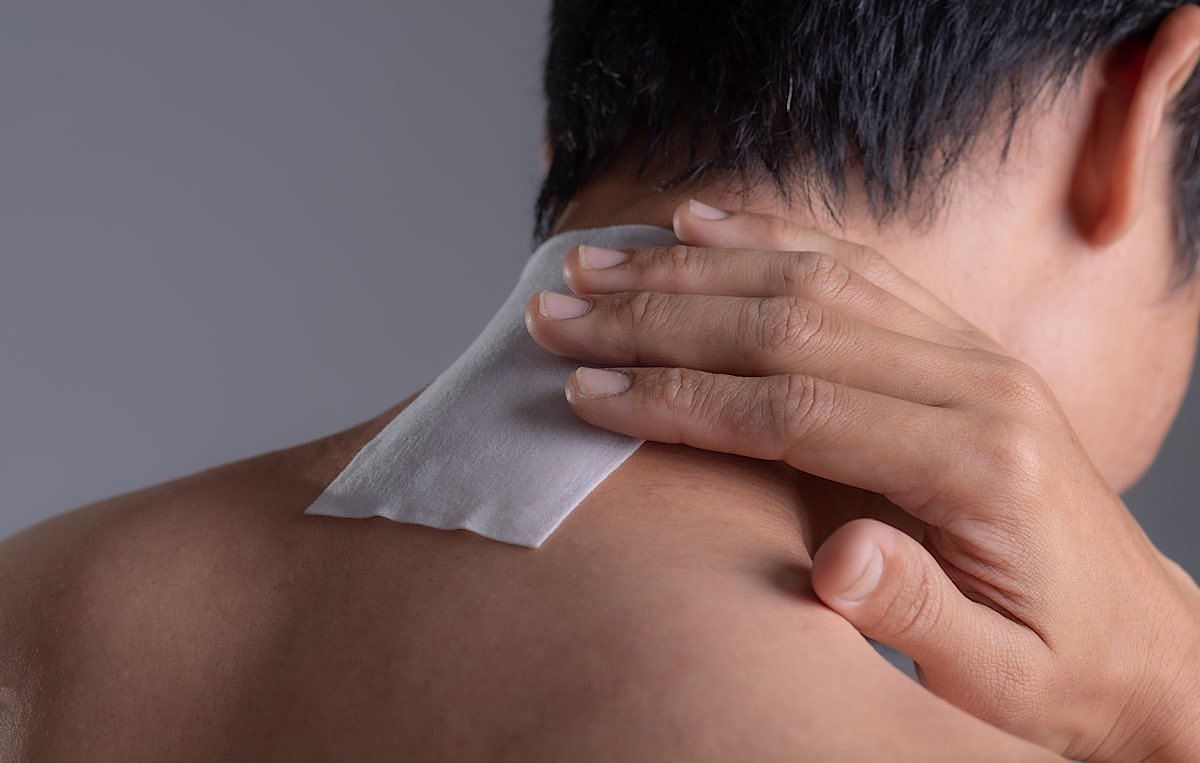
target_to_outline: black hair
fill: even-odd
[[[853,170],[877,218],[884,218],[920,198],[930,200],[992,118],[1004,119],[1004,158],[1020,113],[1040,94],[1066,86],[1094,56],[1129,39],[1151,33],[1180,0],[555,0],[551,11],[549,48],[545,62],[546,132],[552,158],[536,204],[536,236],[546,237],[574,194],[622,157],[633,156],[639,173],[663,159],[683,170],[666,185],[678,185],[716,173],[739,176],[747,183],[769,177],[783,193],[823,203],[835,216]],[[1193,76],[1175,103],[1178,240],[1184,267],[1191,272],[1200,251],[1200,76]]]

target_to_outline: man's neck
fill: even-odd
[[[671,229],[674,210],[690,197],[723,209],[757,212],[779,216],[797,217],[798,210],[792,209],[774,193],[746,193],[728,184],[707,184],[703,186],[661,191],[648,179],[632,177],[628,174],[611,173],[589,185],[576,195],[559,220],[554,232],[622,225],[646,224]],[[784,474],[790,471],[796,512],[808,549],[813,550],[837,527],[857,517],[873,517],[891,523],[918,537],[922,526],[882,497],[800,473],[778,463]],[[736,479],[764,479],[761,463],[727,455],[730,461],[749,471]],[[659,456],[678,459],[708,458],[689,448],[665,449]],[[805,220],[806,224],[827,227],[834,224],[831,220]]]

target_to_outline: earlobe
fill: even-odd
[[[1077,164],[1071,190],[1071,210],[1080,235],[1094,247],[1104,248],[1123,238],[1141,214],[1147,176],[1156,142],[1162,135],[1174,99],[1189,80],[1200,58],[1200,6],[1181,6],[1166,17],[1150,40],[1130,40],[1109,50],[1102,62],[1104,75]]]

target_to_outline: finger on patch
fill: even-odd
[[[949,455],[942,438],[959,424],[952,413],[799,374],[764,377],[744,377],[709,373],[683,368],[613,368],[627,380],[604,380],[599,393],[592,388],[594,369],[579,369],[569,378],[565,392],[572,408],[580,418],[598,427],[638,438],[761,459],[780,460],[804,472],[899,499],[899,506],[932,525],[955,519],[935,514],[926,497],[943,489]],[[906,440],[902,447],[892,438],[878,436],[880,431],[904,431]]]

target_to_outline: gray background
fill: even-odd
[[[0,537],[85,502],[334,431],[373,415],[425,383],[454,358],[504,299],[528,251],[531,201],[536,187],[540,109],[538,78],[546,0],[260,1],[15,0],[6,4],[0,29],[0,486]],[[1158,463],[1128,498],[1160,548],[1200,574],[1197,445],[1200,429],[1200,396],[1193,394]]]

